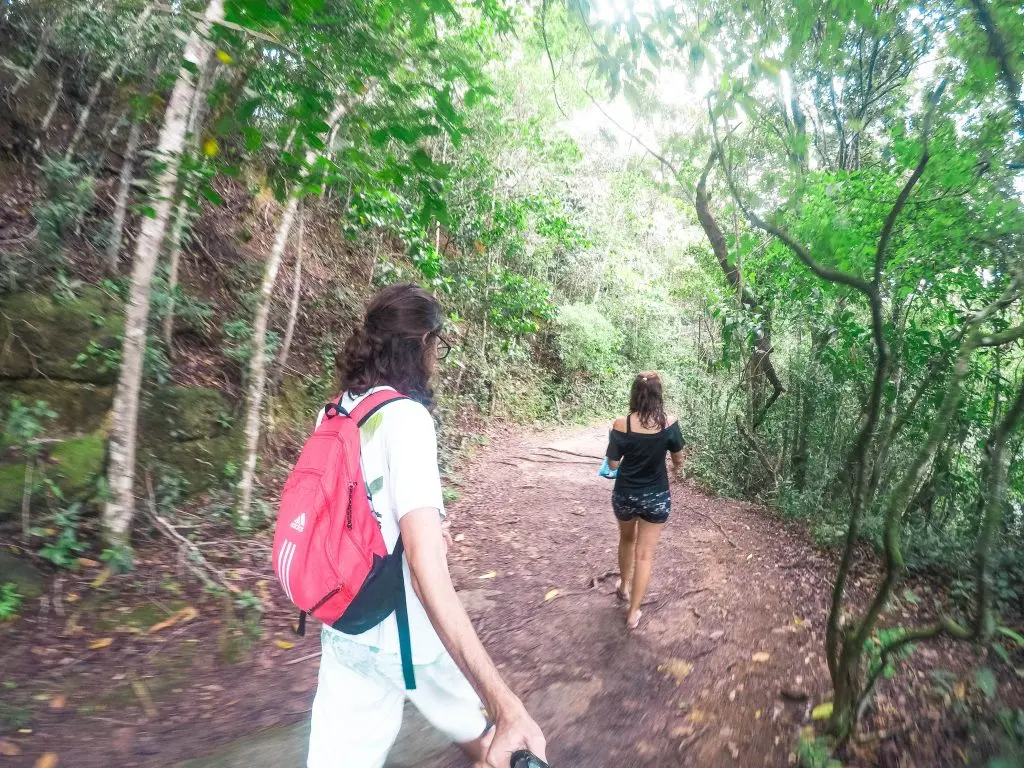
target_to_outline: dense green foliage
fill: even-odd
[[[209,34],[216,51],[201,73],[185,151],[175,158],[149,156],[181,61],[180,36],[195,28],[206,3],[20,1],[1,5],[4,164],[35,180],[31,209],[11,218],[0,244],[0,289],[72,295],[106,269],[105,291],[122,301],[128,294],[127,248],[104,266],[103,252],[131,236],[115,229],[108,204],[130,162],[129,125],[138,128],[147,165],[136,169],[126,233],[154,210],[148,180],[176,168],[175,207],[167,250],[185,244],[185,276],[161,266],[150,301],[145,390],[199,381],[238,395],[251,370],[261,276],[282,208],[300,199],[311,263],[296,284],[300,320],[290,358],[275,361],[303,395],[297,408],[278,378],[265,463],[274,464],[283,413],[301,434],[309,406],[330,393],[333,357],[369,291],[394,280],[418,280],[443,298],[457,347],[446,361],[439,390],[443,441],[456,449],[465,439],[459,426],[478,415],[526,420],[602,418],[624,407],[629,380],[640,369],[660,370],[692,446],[692,469],[720,492],[756,498],[809,525],[819,543],[842,549],[825,649],[837,694],[831,732],[845,740],[876,684],[916,642],[944,635],[1007,648],[1001,623],[1020,614],[1024,583],[1023,332],[1024,15],[1006,0],[749,3],[719,0],[668,7],[571,1],[508,7],[498,3],[232,0]],[[950,588],[934,623],[894,629],[882,617],[909,569],[940,580]],[[875,548],[885,568],[870,605],[853,608],[845,584],[865,541]],[[270,361],[287,349],[289,283],[298,273],[292,253],[276,291],[263,353]],[[97,343],[79,351],[83,365],[120,366],[120,350]],[[60,511],[76,545],[80,510]],[[189,358],[206,360],[217,372],[198,371]],[[218,416],[228,432],[239,413]]]

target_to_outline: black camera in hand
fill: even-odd
[[[548,764],[527,750],[519,750],[512,755],[511,762],[511,768],[550,768]]]

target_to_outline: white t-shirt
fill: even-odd
[[[373,510],[381,526],[382,534],[389,551],[393,551],[400,533],[399,520],[406,514],[419,508],[436,508],[443,519],[445,515],[437,458],[436,432],[432,416],[424,406],[412,400],[401,400],[387,405],[376,412],[361,428],[361,467]],[[411,584],[408,562],[403,561],[413,660],[416,665],[433,663],[445,650]],[[347,639],[390,653],[399,654],[399,645],[396,618],[393,614],[381,624],[359,635],[341,635]],[[390,387],[377,387],[358,397],[345,394],[340,405],[349,413],[365,396]],[[315,425],[319,427],[324,415],[322,409]]]

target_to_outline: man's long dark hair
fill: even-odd
[[[631,388],[629,408],[631,413],[637,414],[642,426],[650,429],[656,426],[664,430],[667,426],[667,415],[664,407],[662,382],[657,372],[642,372],[636,376]]]
[[[443,323],[443,311],[436,298],[415,284],[396,284],[381,290],[368,304],[363,322],[355,328],[346,343],[338,366],[341,376],[342,390],[358,396],[376,386],[390,386],[429,408],[433,407],[433,392],[429,382],[428,358],[429,344],[424,342],[425,337],[439,333]]]

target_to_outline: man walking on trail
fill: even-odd
[[[546,744],[540,729],[504,681],[482,645],[456,593],[448,571],[446,541],[442,528],[444,512],[438,467],[430,379],[449,348],[442,334],[443,316],[439,301],[415,285],[395,285],[382,290],[368,305],[364,320],[355,328],[345,346],[342,365],[342,395],[336,406],[351,415],[362,400],[389,389],[405,398],[388,400],[360,426],[362,475],[389,554],[404,543],[408,634],[416,689],[408,690],[403,678],[399,626],[394,614],[362,634],[345,634],[325,624],[322,631],[322,654],[308,753],[308,768],[381,768],[399,732],[405,697],[411,699],[427,720],[462,747],[478,768],[508,768],[513,751],[526,748],[543,758]],[[485,720],[483,703],[494,724]]]

